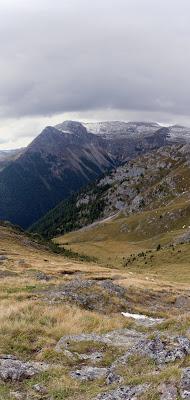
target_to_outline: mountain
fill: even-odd
[[[116,167],[139,156],[174,143],[189,142],[189,129],[182,127],[162,127],[158,124],[146,122],[132,122],[128,123],[116,121],[90,124],[84,124],[74,121],[66,121],[54,127],[46,127],[26,149],[22,150],[20,154],[15,154],[15,161],[9,161],[7,166],[3,167],[0,173],[0,219],[7,220],[26,228],[31,225],[61,201],[71,197],[71,195],[86,185],[92,182],[111,168]]]
[[[22,153],[24,150],[22,147],[21,149],[5,150],[0,150],[0,171],[1,171],[13,161],[17,159]]]
[[[133,138],[137,137],[139,139],[146,136],[150,136],[161,129],[167,133],[167,137],[169,141],[175,140],[183,143],[190,142],[190,128],[179,125],[173,125],[166,127],[160,125],[160,124],[153,122],[134,122],[112,121],[104,121],[106,122],[84,123],[83,124],[88,131],[101,136],[106,139],[115,138],[115,137],[119,138],[124,137]]]
[[[85,127],[88,133],[93,135],[101,140],[101,144],[105,151],[113,157],[116,163],[120,163],[129,159],[137,155],[160,147],[166,145],[168,137],[168,128],[161,128],[157,123],[129,123],[117,121],[108,122],[90,123],[82,123],[83,127]],[[72,124],[72,129],[76,129],[74,127],[77,122],[66,121],[60,124],[55,127],[63,133],[67,128],[67,123]]]
[[[190,143],[190,128],[178,125],[175,125],[167,127],[161,126],[157,123],[151,122],[133,122],[111,121],[105,121],[107,122],[87,123],[83,124],[87,129],[88,131],[100,136],[104,139],[104,144],[107,151],[120,161],[125,161],[144,153],[153,150],[171,143],[182,143],[180,144]]]
[[[174,125],[169,128],[169,139],[174,142],[189,143],[190,143],[190,128],[179,125]]]
[[[93,133],[99,136],[103,139],[106,151],[110,153],[119,163],[124,162],[138,155],[155,149],[164,146],[168,143],[168,136],[169,132],[168,128],[161,128],[158,124],[154,123],[138,122],[130,122],[130,123],[115,121],[110,122],[104,122],[96,123],[84,124],[88,131]]]
[[[164,147],[145,154],[127,162],[111,171],[90,186],[83,190],[72,198],[69,202],[62,202],[56,208],[52,210],[33,226],[32,230],[37,232],[46,237],[52,237],[76,230],[86,226],[89,228],[84,231],[79,231],[76,236],[80,242],[80,237],[88,241],[91,234],[95,228],[95,236],[101,236],[102,227],[106,221],[107,226],[115,221],[117,226],[117,237],[123,236],[123,240],[134,240],[144,240],[156,235],[168,232],[176,232],[176,237],[182,233],[177,230],[188,230],[190,225],[190,149],[188,144],[184,145],[176,144],[175,145]],[[116,234],[115,230],[110,229],[110,235]]]
[[[150,135],[154,133],[160,129],[160,125],[156,123],[148,122],[134,122],[114,121],[104,121],[106,122],[84,123],[82,124],[86,127],[87,131],[100,135],[106,139],[113,138],[117,135],[117,137],[125,137],[127,136],[128,138],[141,135]]]
[[[38,219],[61,200],[70,196],[71,194],[99,176],[107,169],[113,166],[113,161],[101,146],[101,139],[92,134],[88,133],[84,127],[79,123],[66,122],[65,125],[65,131],[61,133],[58,129],[51,127],[45,128],[42,132],[25,150],[18,159],[13,162],[0,173],[0,219],[8,220],[25,228]]]

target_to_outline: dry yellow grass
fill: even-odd
[[[156,282],[163,282],[163,284],[181,284],[181,287],[190,285],[190,273],[189,269],[190,263],[190,244],[178,245],[174,249],[168,245],[175,241],[176,238],[184,234],[183,226],[188,226],[188,220],[177,221],[173,228],[169,227],[164,229],[160,217],[164,209],[159,209],[144,212],[127,217],[121,214],[114,219],[110,221],[98,224],[90,228],[84,229],[64,235],[55,239],[56,242],[66,247],[89,256],[95,256],[104,265],[114,268],[118,268],[123,272],[123,268],[127,260],[131,257],[130,261],[126,266],[125,271],[137,277],[137,283],[139,278],[142,280],[151,279]],[[166,213],[175,212],[180,207],[189,209],[189,201],[186,199],[178,199],[172,204],[167,206],[165,211]],[[146,258],[137,256],[142,252],[147,253]],[[155,250],[160,243],[162,251],[156,252]],[[171,223],[175,223],[174,217]]]
[[[83,310],[74,305],[60,304],[53,305],[41,300],[39,292],[49,286],[50,282],[52,286],[73,279],[72,271],[75,274],[83,272],[83,277],[111,277],[118,272],[95,264],[89,264],[68,260],[61,256],[53,254],[42,249],[35,249],[30,244],[26,244],[26,240],[13,232],[10,233],[6,228],[2,228],[0,233],[0,244],[4,254],[7,254],[8,258],[1,266],[1,271],[10,271],[18,274],[14,276],[2,277],[0,281],[0,324],[1,328],[0,337],[0,351],[4,353],[13,351],[19,355],[23,355],[23,346],[27,348],[24,354],[30,356],[31,352],[35,354],[39,349],[41,341],[46,346],[53,346],[60,337],[66,334],[72,334],[86,332],[103,332],[123,327],[128,323],[121,317],[108,317],[91,311]],[[48,274],[52,277],[51,282],[41,281],[37,281],[34,276],[36,270]],[[18,261],[23,259],[23,263]]]
[[[157,273],[147,269],[142,272],[133,267],[133,272],[128,269],[108,267],[94,263],[84,263],[64,258],[63,256],[54,254],[41,248],[35,248],[32,243],[28,242],[26,237],[5,228],[0,228],[0,252],[9,258],[0,264],[0,272],[15,272],[15,276],[0,276],[0,353],[5,354],[12,354],[23,360],[44,361],[52,365],[50,370],[31,380],[18,385],[18,389],[26,393],[33,399],[39,399],[32,389],[34,383],[43,383],[48,389],[49,395],[55,400],[71,399],[84,400],[90,400],[99,392],[107,389],[103,381],[83,383],[74,380],[68,375],[73,363],[63,354],[57,354],[54,349],[57,342],[63,335],[95,332],[101,333],[132,326],[131,321],[119,315],[106,315],[93,311],[82,309],[76,305],[62,304],[55,304],[45,301],[40,292],[78,277],[85,278],[116,278],[116,283],[129,288],[132,292],[133,300],[138,300],[138,290],[158,292],[164,290],[170,294],[185,293],[188,288],[188,283],[161,280]],[[125,383],[143,382],[152,379],[148,375],[151,365],[142,359],[132,363],[125,377]],[[171,330],[183,333],[190,323],[189,316],[184,313],[180,318],[174,314],[159,328],[164,331]],[[6,384],[0,383],[0,400],[14,400],[10,395],[10,390],[15,390],[14,384]],[[38,270],[51,276],[51,281],[43,281],[35,279]],[[168,367],[165,377],[177,376],[177,372]],[[154,381],[155,387],[164,378],[160,373]],[[139,377],[139,371],[147,368],[146,373]],[[106,356],[108,364],[111,358],[109,351]],[[138,309],[148,314],[148,309]],[[168,317],[167,311],[164,316]]]

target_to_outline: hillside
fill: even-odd
[[[140,400],[149,400],[166,399],[169,394],[174,392],[179,400],[183,399],[188,387],[188,368],[190,349],[189,322],[189,276],[190,246],[178,244],[173,248],[145,253],[139,253],[136,263],[133,256],[125,260],[125,265],[120,269],[104,267],[92,262],[82,262],[56,254],[46,245],[39,244],[37,239],[15,227],[4,223],[0,225],[0,292],[1,302],[0,325],[0,396],[2,400],[30,399],[35,400],[60,400],[64,399],[103,400],[128,398],[132,400],[134,396]]]
[[[148,224],[154,233],[154,225],[157,226],[158,232],[173,229],[174,225],[181,227],[184,225],[188,226],[188,221],[185,221],[188,213],[189,206],[188,199],[190,195],[189,146],[173,145],[146,154],[124,164],[111,171],[94,184],[89,187],[77,195],[73,196],[70,202],[61,202],[55,209],[51,211],[38,222],[31,229],[45,236],[51,237],[87,226],[97,220],[101,221],[106,219],[123,221],[120,228],[123,234],[130,236],[132,231],[128,224],[127,219],[130,215],[135,217],[139,212],[140,214],[137,218],[140,222],[142,212],[147,212],[147,219],[149,214],[155,215],[152,221],[148,221]],[[139,230],[139,236],[150,235],[148,231],[144,233],[143,228]],[[133,228],[138,236],[138,226]]]

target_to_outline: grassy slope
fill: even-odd
[[[104,315],[94,311],[81,309],[76,305],[64,303],[53,304],[44,301],[41,291],[67,282],[79,276],[83,279],[112,278],[118,283],[129,288],[129,292],[137,310],[148,314],[149,310],[146,306],[143,296],[153,296],[155,302],[155,295],[160,291],[166,293],[169,303],[171,297],[188,292],[189,283],[183,281],[175,282],[175,277],[167,275],[165,281],[161,281],[157,273],[160,269],[164,255],[164,251],[156,252],[156,268],[153,272],[149,266],[145,269],[143,259],[139,258],[143,268],[139,268],[136,263],[122,269],[107,268],[93,263],[81,263],[47,251],[44,247],[38,246],[22,233],[6,227],[0,227],[0,252],[8,257],[0,266],[0,304],[0,353],[5,354],[13,354],[22,360],[45,361],[52,365],[49,371],[38,376],[31,380],[18,384],[0,383],[0,399],[5,400],[14,400],[9,391],[16,390],[27,393],[31,399],[40,399],[33,389],[33,385],[37,382],[46,386],[50,397],[54,400],[72,399],[91,400],[98,392],[107,390],[103,382],[95,382],[82,383],[72,380],[69,373],[73,368],[72,361],[62,354],[55,353],[54,348],[61,336],[86,332],[104,332],[125,327],[133,327],[132,322],[116,314]],[[135,357],[130,359],[125,374],[125,384],[133,384],[150,381],[152,385],[149,395],[147,393],[142,399],[157,399],[157,388],[160,382],[170,379],[178,379],[180,374],[178,367],[182,362],[169,366],[158,374],[152,375],[154,365],[148,359]],[[190,322],[185,312],[180,317],[172,310],[163,314],[168,320],[159,328],[165,331],[171,328],[173,333],[178,331],[185,332]],[[105,352],[104,365],[108,365],[118,353],[108,348]],[[40,271],[51,276],[51,281],[40,281],[36,279],[36,273]],[[121,222],[122,218],[118,219],[107,225],[109,229]],[[175,271],[176,275],[184,266],[180,264],[183,260],[180,253],[179,265]],[[189,248],[185,244],[183,257],[189,257]],[[8,271],[17,274],[3,277],[3,273]],[[82,343],[76,350],[82,353],[84,351]]]
[[[144,195],[145,201],[143,208],[129,215],[127,208],[114,218],[107,221],[98,222],[88,227],[58,237],[54,240],[60,244],[65,244],[67,248],[89,255],[97,257],[104,264],[120,267],[126,264],[126,259],[132,254],[136,255],[143,251],[154,251],[160,243],[162,249],[163,258],[158,257],[158,262],[154,263],[151,267],[153,271],[161,276],[163,272],[171,279],[179,279],[179,274],[181,275],[180,279],[185,281],[188,274],[189,263],[190,259],[190,245],[184,245],[181,250],[180,265],[178,265],[175,251],[170,255],[167,247],[189,231],[190,223],[190,174],[189,165],[181,156],[177,161],[170,158],[168,162],[171,164],[167,174],[158,168],[157,175],[151,185],[147,185],[149,172],[142,178],[147,184],[143,185],[140,193]],[[146,261],[141,261],[140,266],[145,271],[150,272],[150,266]],[[163,155],[156,151],[157,160],[164,157],[168,156],[167,152]],[[138,268],[137,259],[135,259],[132,266],[133,269]],[[172,278],[172,273],[175,269],[175,265],[178,272]],[[168,257],[171,259],[168,268]],[[182,257],[185,250],[186,257]]]
[[[0,354],[13,354],[21,359],[54,363],[60,362],[63,366],[57,369],[52,367],[49,372],[22,384],[6,384],[0,383],[0,400],[14,399],[9,394],[11,390],[27,390],[32,399],[40,399],[31,388],[33,383],[44,383],[53,399],[73,398],[73,395],[80,394],[84,399],[89,398],[90,393],[96,392],[97,388],[94,384],[90,385],[89,389],[86,393],[86,385],[72,381],[68,374],[68,369],[72,367],[66,357],[59,358],[54,351],[55,345],[62,335],[73,334],[92,331],[101,332],[124,327],[128,322],[119,316],[107,317],[94,312],[83,310],[74,305],[58,304],[53,305],[42,300],[40,294],[40,290],[55,286],[75,278],[75,274],[82,273],[84,278],[110,277],[118,272],[100,267],[96,264],[88,264],[70,260],[60,255],[54,254],[40,246],[37,248],[29,238],[11,228],[0,226],[0,253],[5,255],[9,258],[0,264],[0,324],[1,328],[0,337]],[[48,274],[52,277],[50,282],[36,280],[35,275],[38,271]],[[8,271],[17,275],[2,276]]]
[[[128,265],[128,268],[136,269],[140,272],[139,264],[144,271],[153,272],[161,276],[164,271],[166,279],[179,279],[179,273],[184,283],[188,277],[190,258],[190,244],[182,245],[181,249],[177,247],[171,254],[167,246],[174,242],[176,238],[184,234],[190,224],[190,205],[187,195],[183,195],[168,205],[155,210],[151,210],[125,217],[122,213],[114,219],[108,222],[100,223],[94,226],[70,233],[56,239],[56,242],[60,244],[66,244],[66,248],[70,248],[75,251],[79,251],[87,255],[92,255],[96,257],[105,264],[121,267],[125,264],[127,258],[132,254],[136,255],[141,252],[151,250],[154,255],[154,265],[145,264],[146,260],[142,261],[136,265],[137,260],[134,260],[133,265]],[[162,249],[162,258],[155,250],[160,243]],[[181,250],[180,257],[176,257],[176,251]],[[176,267],[178,274],[172,275]],[[168,257],[170,261],[168,265]]]

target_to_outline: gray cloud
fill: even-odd
[[[88,0],[31,0],[27,2],[19,0],[1,0],[1,23],[0,28],[1,46],[0,69],[0,118],[42,117],[67,112],[82,112],[111,109],[120,111],[139,112],[142,116],[149,112],[154,117],[157,113],[184,116],[189,115],[190,93],[189,66],[190,62],[190,0],[97,0],[93,2]]]

